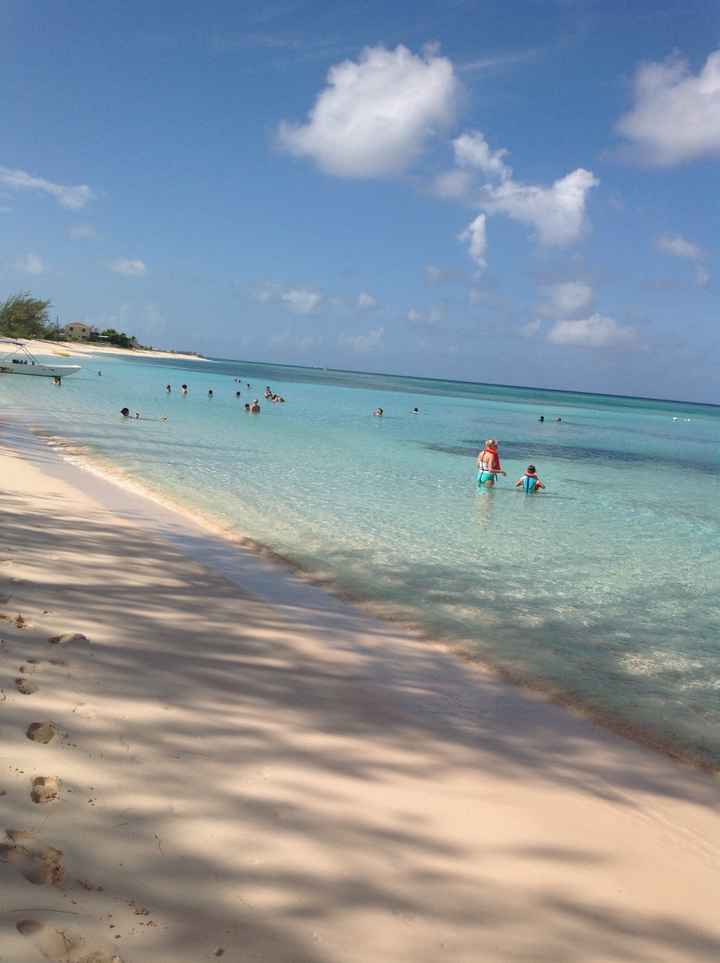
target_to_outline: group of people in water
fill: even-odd
[[[128,407],[123,407],[120,412],[123,418],[137,420],[168,421],[167,417],[163,416],[158,419],[144,417],[140,412],[135,412],[133,415]],[[253,414],[259,414],[262,410],[258,399],[257,398],[252,401],[244,404],[244,409],[246,413]],[[266,385],[265,394],[265,398],[270,400],[274,403],[285,403],[285,398],[278,395],[271,391],[270,387]],[[184,397],[189,395],[189,389],[187,384],[182,384],[179,389],[180,395]],[[165,394],[171,394],[173,390],[173,386],[169,383],[165,385]],[[208,391],[208,399],[214,399],[214,392],[211,387]],[[238,400],[241,398],[241,391],[236,389],[235,396]],[[252,384],[246,383],[246,388],[252,388]],[[240,384],[240,379],[235,378],[234,381]]]
[[[497,440],[491,438],[486,441],[483,450],[477,455],[477,482],[479,488],[493,488],[499,476],[506,476],[506,472],[501,467]],[[515,484],[515,488],[522,488],[528,494],[535,494],[546,488],[538,476],[536,467],[531,463]]]
[[[500,476],[507,477],[501,465],[497,440],[489,437],[477,457],[477,482],[478,488],[492,489]],[[530,463],[515,484],[515,488],[522,489],[528,494],[535,494],[546,488],[539,477],[535,465]],[[133,415],[128,407],[123,407],[120,412],[124,419],[168,421],[166,416],[155,419],[144,418],[138,411]],[[285,398],[272,391],[270,386],[265,386],[264,398],[274,403],[285,403]],[[261,410],[258,398],[244,404],[245,412],[251,414],[259,414]],[[372,413],[374,417],[383,417],[384,409],[378,406]],[[189,392],[187,384],[181,384],[180,395],[187,396]],[[172,384],[166,384],[165,388],[166,394],[172,394]],[[208,389],[208,398],[214,398],[213,389]],[[415,407],[411,410],[411,414],[419,414],[419,409]],[[236,398],[241,398],[241,391],[237,390],[235,394]],[[546,419],[541,415],[538,420],[542,423]],[[246,382],[246,388],[252,388],[250,384]],[[558,417],[554,421],[561,422],[562,419]],[[235,382],[239,383],[240,379],[234,378]]]

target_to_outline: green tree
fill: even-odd
[[[9,297],[0,304],[0,335],[8,337],[23,338],[45,338],[55,333],[50,323],[48,311],[51,301],[34,298],[29,292],[20,292]]]
[[[130,336],[124,333],[111,328],[110,328],[100,332],[101,337],[106,338],[111,344],[125,348],[134,348],[136,340],[134,336]]]

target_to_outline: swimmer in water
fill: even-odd
[[[139,412],[136,412],[134,416],[134,420],[156,421],[165,422],[168,420],[166,416],[162,416],[158,419],[148,418],[143,417]],[[131,416],[130,410],[126,407],[123,407],[120,412],[123,418],[129,419]]]
[[[498,449],[498,442],[494,439],[488,439],[483,450],[478,454],[477,461],[478,472],[477,477],[477,482],[479,487],[483,487],[490,488],[494,487],[498,475],[506,475],[506,473],[501,467]]]
[[[252,404],[250,408],[250,413],[254,414],[258,414],[261,412],[261,408],[259,404],[259,400],[255,399]]]
[[[185,397],[188,393],[188,387],[186,384],[182,384],[184,385],[181,385],[181,394]]]
[[[523,488],[527,494],[532,494],[536,493],[541,489],[545,488],[537,475],[536,469],[534,465],[530,464],[519,480],[516,483],[515,488]]]
[[[172,392],[172,388],[170,384],[165,385],[165,389],[166,393],[170,393]]]
[[[383,408],[379,407],[372,412],[373,416],[377,417],[381,417],[385,414]]]
[[[544,423],[545,419],[544,420],[544,415],[541,415],[538,420],[540,423]]]
[[[208,392],[208,398],[213,398],[214,396],[213,389],[209,389]]]
[[[241,392],[237,390],[235,394],[236,398],[240,398],[241,396]]]

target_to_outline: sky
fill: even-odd
[[[339,2],[292,0],[101,4],[8,0],[2,5],[4,132],[0,161],[0,274],[2,297],[24,290],[52,301],[52,316],[126,330],[144,343],[230,358],[671,398],[720,403],[720,5],[714,0],[438,0]]]

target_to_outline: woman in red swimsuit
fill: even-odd
[[[483,450],[478,454],[477,461],[478,471],[477,480],[479,488],[483,486],[489,488],[493,487],[497,479],[497,476],[506,474],[501,467],[499,455],[497,448],[498,442],[494,439],[488,439]]]

